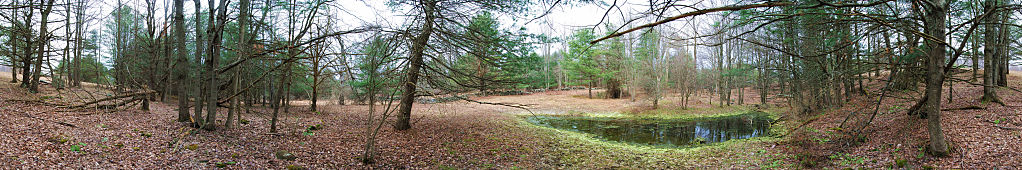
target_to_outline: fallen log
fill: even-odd
[[[80,108],[95,104],[101,103],[102,102],[120,99],[126,98],[133,97],[133,99],[127,101],[133,101],[138,100],[139,96],[142,96],[156,93],[156,91],[143,91],[145,92],[141,92],[125,94],[109,97],[88,102],[78,105],[68,106],[64,108]],[[122,103],[115,104],[114,107],[122,105],[127,102],[120,102]],[[107,107],[110,105],[100,105],[96,107],[107,106]]]
[[[974,105],[971,105],[969,106],[957,108],[951,108],[941,109],[941,111],[947,111],[964,110],[984,110],[988,108]]]

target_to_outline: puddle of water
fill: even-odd
[[[566,116],[536,116],[528,117],[527,121],[537,125],[592,134],[599,138],[604,140],[647,145],[688,146],[709,143],[715,143],[735,139],[742,139],[768,135],[771,120],[766,113],[757,112],[738,115],[722,117],[681,120],[662,119],[658,120],[615,118],[576,117]]]

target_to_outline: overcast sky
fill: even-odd
[[[577,29],[584,28],[598,28],[597,34],[605,33],[604,26],[594,26],[601,22],[610,22],[619,26],[627,19],[642,16],[648,16],[641,13],[649,8],[648,1],[630,0],[599,0],[595,3],[579,4],[558,4],[552,9],[549,4],[538,4],[530,7],[527,15],[510,15],[496,14],[503,28],[510,30],[517,30],[523,27],[531,34],[544,34],[555,37],[562,37]],[[406,13],[409,7],[394,7],[386,5],[387,0],[334,0],[328,7],[335,30],[343,30],[355,28],[366,25],[378,25],[387,28],[401,29],[401,27],[408,24]],[[89,30],[95,30],[106,29],[103,25],[111,21],[111,13],[117,6],[119,0],[68,0],[72,2],[86,1],[89,8],[87,14]],[[167,14],[171,11],[173,0],[151,0],[156,2],[155,10],[157,22],[165,22]],[[680,20],[663,26],[672,32],[685,32],[692,29],[689,20]],[[121,0],[120,2],[139,11],[146,11],[145,0]],[[50,16],[51,21],[58,20],[62,22],[65,14],[63,6],[58,6]],[[66,35],[63,27],[64,23],[50,23],[49,27],[56,36]],[[187,18],[194,12],[194,2],[190,0],[185,0],[184,9]],[[104,58],[109,58],[111,50],[105,41],[101,48]],[[54,41],[50,44],[56,48],[63,48],[64,41]],[[641,24],[652,22],[651,17],[638,20],[633,24]],[[667,15],[675,15],[682,12],[687,12],[692,9],[683,9],[678,11],[669,11]],[[207,1],[200,1],[204,12],[211,6]],[[564,47],[560,44],[550,44],[552,52]],[[257,8],[261,7],[264,0],[253,0],[253,5]],[[360,41],[365,37],[353,36],[345,39],[352,41]],[[261,13],[258,9],[253,9],[254,20],[260,17]],[[290,22],[284,17],[277,17],[277,23]],[[537,52],[545,55],[547,48],[539,47]],[[613,5],[618,7],[607,14],[607,9]],[[714,0],[702,0],[697,3],[708,4]],[[270,15],[287,16],[277,8],[278,13]],[[238,11],[232,8],[230,16],[236,15]],[[720,6],[720,4],[705,5],[695,4],[695,6]],[[549,9],[549,14],[542,17],[537,17]],[[697,2],[680,2],[683,4],[692,5]],[[68,1],[57,0],[57,4]],[[237,0],[231,0],[231,3],[237,3]],[[108,40],[112,37],[102,37]]]
[[[588,4],[559,4],[550,10],[549,14],[543,17],[536,17],[549,8],[549,4],[540,4],[530,7],[530,14],[526,16],[519,16],[515,18],[505,15],[496,15],[500,20],[503,28],[515,30],[524,26],[530,34],[545,34],[555,36],[565,35],[572,30],[584,27],[591,27],[599,22],[609,6],[615,0],[601,0],[600,2]],[[353,28],[369,24],[397,28],[407,23],[405,13],[408,9],[397,9],[386,5],[387,0],[335,0],[330,7],[334,16],[335,29]],[[117,0],[87,0],[90,7],[91,29],[103,29],[102,24],[111,18],[110,13],[116,8]],[[629,17],[636,15],[637,11],[627,11],[632,8],[645,8],[645,2],[634,0],[618,0],[617,3]],[[166,12],[173,12],[167,8],[172,6],[172,0],[157,0],[156,12],[158,16],[165,16]],[[133,7],[137,10],[145,10],[145,0],[123,0],[122,3]],[[621,15],[616,9],[605,22],[622,23]],[[186,15],[191,15],[194,11],[194,1],[186,0],[184,6]],[[51,28],[62,27],[62,23],[51,23]],[[209,8],[208,1],[201,1],[202,8]],[[64,30],[54,30],[55,35],[64,35]],[[261,14],[254,8],[252,14],[256,17]],[[263,0],[253,0],[253,4],[261,4]],[[63,18],[63,14],[58,14],[62,16],[51,16],[51,18]],[[232,15],[238,12],[235,10],[231,10]],[[238,3],[234,0],[230,3]]]

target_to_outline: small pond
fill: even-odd
[[[709,118],[687,119],[644,119],[587,117],[573,116],[536,116],[528,117],[527,121],[537,125],[592,134],[603,140],[637,144],[665,146],[690,146],[700,144],[722,142],[734,139],[742,139],[768,135],[771,120],[768,114],[760,112],[753,112],[739,115]]]

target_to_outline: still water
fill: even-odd
[[[668,146],[689,146],[708,143],[722,142],[734,139],[742,139],[768,135],[771,120],[766,113],[758,112],[750,113],[732,116],[709,118],[677,120],[671,119],[640,119],[618,118],[605,118],[566,116],[536,116],[528,117],[527,121],[537,125],[586,133],[593,134],[598,138],[605,140],[636,144]]]

